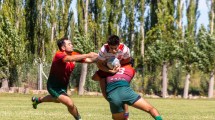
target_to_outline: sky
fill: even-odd
[[[72,10],[74,14],[75,21],[77,24],[77,9],[76,8],[77,0],[73,0],[71,4],[70,10]]]
[[[197,22],[197,26],[200,27],[202,23],[205,27],[206,28],[208,28],[209,22],[209,15],[208,17],[209,13],[208,15],[209,9],[206,3],[207,0],[199,0],[200,4],[199,2],[199,9],[198,9],[200,12],[200,16],[198,21]]]
[[[197,29],[200,29],[198,28],[202,25],[201,24],[205,26],[205,28],[208,28],[209,22],[209,17],[208,15],[209,9],[208,5],[210,5],[210,2],[207,6],[207,0],[199,0],[199,6],[198,10],[200,13],[199,20],[198,18],[197,25]],[[76,6],[77,0],[73,0],[71,6],[70,10],[72,10],[74,14],[75,22],[77,22],[77,11]],[[186,17],[185,17],[183,17],[183,25],[186,25],[187,24]],[[186,7],[186,3],[185,2],[186,0],[181,1],[184,3],[184,7],[185,9]],[[186,9],[185,10],[184,8],[183,15],[184,13],[184,16],[186,15]]]

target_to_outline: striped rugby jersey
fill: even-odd
[[[130,57],[131,57],[130,54],[130,49],[125,45],[121,43],[120,43],[118,47],[118,52],[115,54],[107,52],[109,51],[109,49],[108,44],[104,44],[101,48],[99,52],[99,54],[98,59],[103,61],[108,59],[112,57],[115,57],[119,59],[119,60],[126,59]]]

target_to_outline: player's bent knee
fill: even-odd
[[[100,81],[100,77],[95,73],[92,77],[92,80],[96,81]]]

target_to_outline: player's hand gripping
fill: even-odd
[[[94,52],[91,52],[87,54],[88,58],[97,58],[98,56],[98,54]]]
[[[113,74],[114,74],[118,72],[120,68],[120,66],[116,66],[111,70],[108,71]]]

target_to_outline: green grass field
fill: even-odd
[[[31,102],[30,100],[32,95],[12,94],[0,94],[0,120],[74,120],[70,115],[64,105],[56,103],[46,103],[40,104],[36,110],[32,108]],[[215,120],[215,100],[208,100],[204,99],[196,100],[171,99],[147,99],[147,101],[157,108],[165,120]],[[111,115],[109,109],[108,103],[106,102],[104,98],[100,97],[88,96],[71,96],[75,103],[78,108],[83,120],[111,120]],[[142,111],[129,107],[130,115],[130,120],[153,120],[153,118],[148,114]]]

